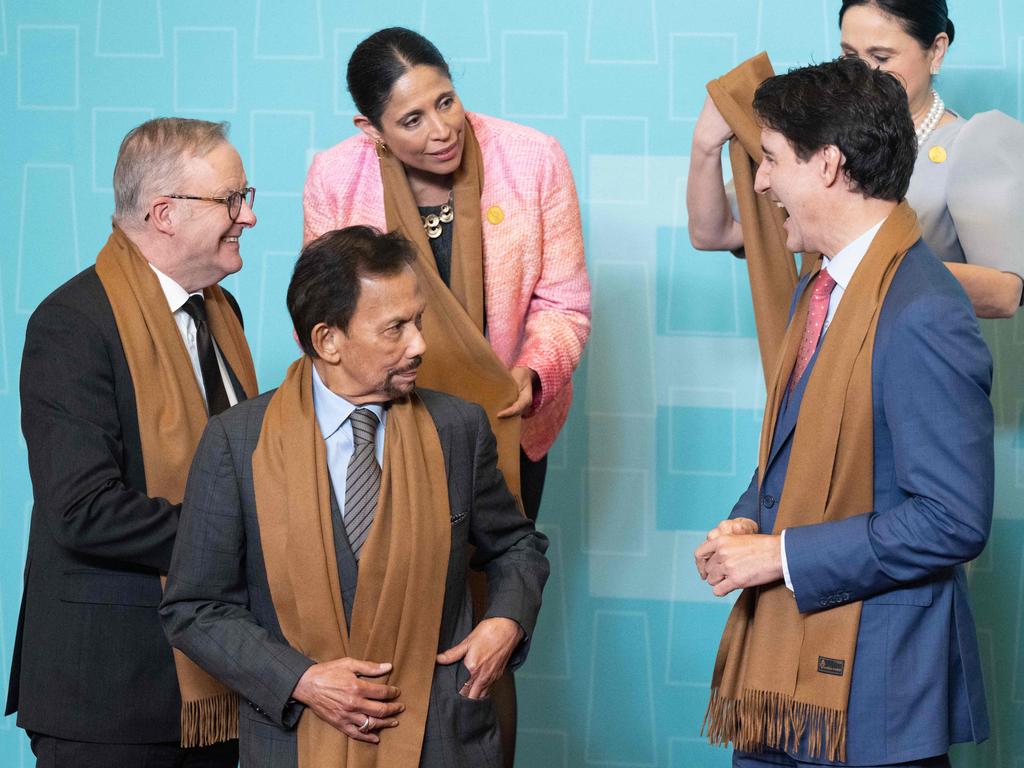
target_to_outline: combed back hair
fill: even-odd
[[[447,62],[434,44],[420,34],[402,27],[392,27],[377,31],[357,45],[349,60],[347,68],[347,86],[357,108],[377,128],[381,128],[380,119],[391,96],[393,86],[408,70],[416,66],[425,65],[434,67],[451,81],[451,75]]]
[[[360,298],[360,278],[394,276],[413,264],[416,254],[414,245],[398,232],[384,233],[369,226],[351,226],[324,234],[304,247],[297,261],[287,292],[287,306],[301,347],[308,356],[318,357],[311,341],[313,329],[319,322],[346,332]]]
[[[228,122],[214,122],[182,118],[155,118],[130,130],[121,143],[113,175],[113,183],[115,202],[114,222],[125,229],[140,225],[152,198],[164,194],[189,194],[191,190],[180,190],[175,187],[181,180],[184,162],[193,157],[204,157],[227,139],[229,127]]]
[[[916,40],[923,49],[930,48],[938,34],[945,32],[951,45],[954,39],[955,31],[953,23],[949,18],[946,0],[843,0],[839,13],[839,23],[841,28],[844,15],[849,8],[862,5],[876,8],[884,14],[898,21],[905,32]]]
[[[853,57],[847,57],[819,64],[797,68],[764,81],[755,93],[754,108],[763,127],[779,132],[788,140],[798,158],[805,162],[822,147],[834,144],[844,156],[843,171],[853,187],[867,197],[893,201],[901,201],[907,192],[917,153],[916,135],[904,88],[896,78]]]

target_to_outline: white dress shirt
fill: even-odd
[[[822,338],[827,331],[847,287],[855,271],[865,256],[872,241],[885,220],[883,219],[852,242],[831,258],[823,255],[823,268],[827,268],[830,276],[837,282],[832,291],[827,314],[822,330]],[[781,557],[784,580],[790,591],[794,591],[789,572],[785,544],[785,529],[781,534]]]
[[[191,316],[183,307],[191,295],[202,296],[202,292],[189,293],[171,278],[164,274],[153,265],[149,264],[158,279],[190,358],[201,395],[206,402],[206,395],[196,341],[196,326]],[[213,342],[220,372],[228,398],[230,407],[238,403],[238,399],[215,338]]]

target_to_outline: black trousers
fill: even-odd
[[[797,761],[785,754],[774,750],[766,750],[765,752],[754,754],[734,750],[732,762],[733,768],[815,768],[816,764]],[[871,768],[949,768],[950,764],[947,754],[930,758],[902,763],[876,766]]]
[[[547,455],[535,462],[530,459],[521,448],[520,453],[520,475],[521,497],[526,515],[531,521],[536,522],[541,502],[542,494],[546,476],[547,462]]]
[[[32,750],[37,759],[37,768],[235,768],[238,764],[238,741],[234,740],[207,747],[183,749],[175,742],[147,744],[106,744],[66,740],[36,733],[29,733]]]

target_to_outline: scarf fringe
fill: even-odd
[[[203,747],[238,738],[238,697],[235,693],[227,692],[197,700],[183,702],[181,713],[181,744],[182,748]]]
[[[797,751],[806,732],[808,756],[841,762],[845,760],[847,717],[845,711],[797,701],[791,696],[777,692],[744,690],[739,700],[720,696],[718,688],[714,687],[701,730],[713,745],[728,746],[731,742],[738,751],[759,752],[769,748],[785,751]]]

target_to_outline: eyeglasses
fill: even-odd
[[[240,214],[243,200],[251,208],[253,207],[256,189],[252,187],[247,187],[240,190],[231,192],[225,196],[201,196],[174,194],[168,194],[163,196],[175,199],[205,201],[222,203],[227,206],[231,221],[235,222]],[[144,220],[150,219],[148,212]]]

